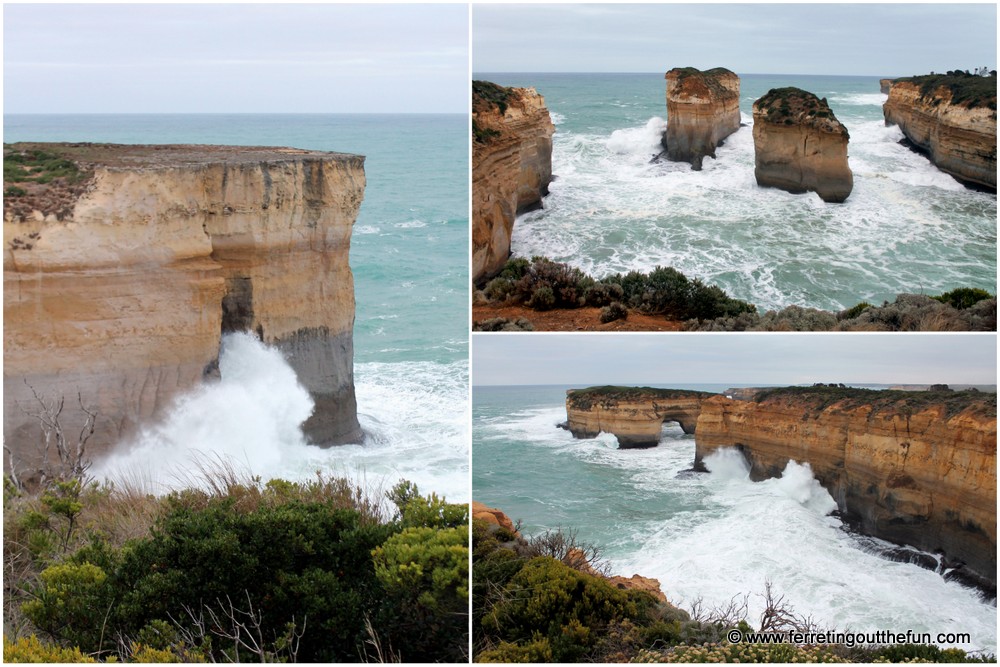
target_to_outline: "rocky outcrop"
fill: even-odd
[[[511,236],[516,215],[540,206],[552,177],[551,156],[554,127],[543,98],[533,88],[508,88],[477,80],[473,85],[472,274],[473,281],[478,282],[490,277],[501,270],[509,257]]]
[[[682,390],[607,386],[576,390],[568,390],[566,402],[568,419],[566,427],[577,439],[593,438],[602,432],[615,434],[621,448],[635,448],[654,447],[659,443],[662,424],[667,421],[677,421],[685,433],[694,434],[702,402],[713,394],[702,392]]]
[[[674,161],[690,162],[693,170],[701,170],[704,156],[715,157],[715,149],[722,144],[725,138],[739,129],[741,119],[739,105],[740,80],[736,74],[725,68],[715,68],[703,72],[694,68],[673,68],[666,73],[667,127],[662,141],[667,159]]]
[[[888,95],[889,93],[894,79],[884,78],[880,80],[880,93]]]
[[[996,77],[929,75],[896,80],[893,84],[883,108],[886,125],[898,125],[911,146],[927,155],[937,167],[968,186],[996,191],[997,164],[996,159],[997,140],[996,123]]]
[[[472,518],[475,520],[481,520],[492,526],[496,526],[505,530],[515,537],[520,537],[520,533],[516,529],[512,520],[501,510],[487,506],[481,502],[472,501]]]
[[[810,465],[816,478],[828,490],[842,512],[868,534],[931,552],[939,551],[996,586],[996,395],[977,392],[899,392],[813,387],[762,391],[750,402],[717,397],[702,401],[697,427],[696,458],[698,462],[719,447],[739,447],[751,465],[752,479],[780,476],[789,459]]]
[[[753,104],[755,159],[755,175],[758,186],[778,188],[793,193],[816,192],[824,201],[838,203],[845,201],[853,189],[853,176],[848,163],[848,131],[836,118],[825,100],[798,88],[782,88],[771,90]]]
[[[77,144],[17,144],[5,149],[30,163],[32,154],[55,155],[80,167],[72,188],[61,177],[48,184],[26,182],[17,186],[18,197],[5,197],[4,246],[4,436],[16,459],[28,470],[39,466],[39,419],[28,415],[40,407],[32,392],[47,401],[66,399],[61,424],[69,435],[77,433],[83,418],[78,401],[99,414],[89,452],[96,455],[156,415],[179,394],[216,373],[221,334],[228,331],[248,330],[282,350],[315,401],[316,409],[303,429],[319,445],[360,441],[353,382],[354,283],[348,262],[351,230],[363,197],[365,178],[362,156],[281,148],[202,146],[133,146]]]

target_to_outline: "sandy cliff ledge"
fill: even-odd
[[[472,278],[474,283],[490,277],[502,269],[510,254],[510,239],[517,214],[539,206],[552,178],[551,156],[554,127],[542,96],[530,88],[507,88],[488,82],[473,82]]]
[[[4,438],[26,470],[34,467],[39,437],[38,421],[23,414],[33,401],[29,386],[46,398],[67,397],[63,420],[71,434],[78,428],[77,394],[100,414],[91,452],[96,455],[165,408],[177,394],[214,375],[222,332],[248,330],[282,349],[317,404],[304,429],[313,441],[321,445],[360,440],[353,384],[353,280],[348,261],[351,229],[363,198],[365,179],[362,156],[281,148],[202,146],[135,146],[78,144],[16,144],[7,150],[39,150],[73,160],[86,176],[76,189],[51,186],[50,196],[28,182],[23,197],[5,197],[4,244]]]

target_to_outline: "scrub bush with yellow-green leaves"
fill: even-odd
[[[347,481],[322,479],[310,482],[231,480],[208,491],[187,488],[164,497],[135,497],[146,520],[122,517],[126,504],[117,502],[114,488],[78,484],[36,494],[5,493],[5,566],[5,625],[17,635],[5,637],[5,660],[30,661],[32,656],[66,662],[86,658],[142,662],[359,661],[377,654],[412,661],[461,661],[467,658],[468,508],[422,494],[411,483],[401,482],[387,496],[397,506],[393,515]]]

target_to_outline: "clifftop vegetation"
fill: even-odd
[[[597,403],[605,404],[623,401],[654,399],[705,398],[716,395],[710,392],[676,389],[644,387],[612,386],[608,385],[575,390],[570,390],[567,394],[567,400],[572,408],[584,410],[588,409]]]
[[[788,125],[804,123],[830,133],[840,134],[849,139],[848,130],[837,120],[826,99],[817,98],[813,93],[794,87],[773,88],[754,103],[754,110],[761,109],[769,123]]]
[[[37,494],[24,494],[6,480],[4,495],[4,661],[252,662],[345,662],[368,661],[463,662],[467,660],[468,578],[468,507],[421,494],[414,485],[403,481],[381,499],[343,479],[319,477],[308,482],[262,481],[223,470],[207,474],[201,488],[183,489],[160,499],[138,489],[86,483],[77,477],[55,482]]]
[[[937,96],[937,92],[942,86],[951,92],[951,103],[971,109],[981,107],[996,111],[997,81],[996,70],[992,71],[991,76],[982,76],[959,70],[955,70],[942,74],[932,74],[900,78],[893,82],[910,82],[920,87],[921,99],[936,105],[941,103],[942,99]]]
[[[933,406],[944,406],[947,419],[967,409],[995,418],[997,411],[997,393],[974,391],[953,391],[939,387],[935,390],[921,391],[880,390],[822,385],[808,387],[792,387],[765,389],[757,393],[753,399],[757,403],[765,403],[770,401],[791,400],[807,403],[815,415],[829,407],[835,405],[840,409],[849,410],[861,407],[871,407],[874,413],[885,411],[907,414]]]

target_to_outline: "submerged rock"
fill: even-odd
[[[792,193],[816,192],[825,202],[839,203],[845,201],[853,189],[853,175],[848,164],[848,131],[836,118],[826,101],[798,88],[790,87],[771,90],[753,104],[755,159],[755,175],[758,185],[782,189]]]

